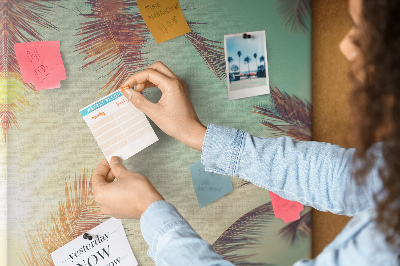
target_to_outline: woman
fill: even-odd
[[[131,77],[122,85],[137,88],[123,90],[124,95],[160,127],[164,132],[192,148],[202,151],[202,163],[211,171],[242,178],[270,190],[283,197],[322,210],[344,215],[355,216],[332,243],[314,260],[301,260],[294,265],[398,265],[400,245],[400,168],[400,102],[400,65],[400,23],[397,18],[400,13],[400,0],[349,0],[349,11],[353,21],[353,27],[340,45],[341,51],[352,64],[351,78],[355,87],[351,101],[353,108],[355,131],[359,148],[347,150],[327,143],[305,142],[294,142],[289,138],[265,139],[251,136],[242,131],[214,125],[204,127],[199,120],[190,101],[186,84],[160,62]],[[166,202],[146,177],[125,169],[118,157],[112,157],[109,166],[106,160],[102,161],[92,177],[95,198],[103,213],[119,218],[131,218],[140,219],[143,236],[150,247],[148,254],[160,265],[232,265],[214,252],[211,246],[200,238],[172,205]],[[150,103],[139,92],[153,85],[161,89],[163,95],[158,103]]]

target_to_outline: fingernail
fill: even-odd
[[[131,89],[127,89],[123,91],[124,95],[130,100],[132,96],[133,93]]]
[[[117,164],[122,163],[122,161],[119,157],[115,156],[113,156],[110,161],[111,164]]]

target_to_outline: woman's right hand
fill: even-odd
[[[122,84],[121,89],[123,93],[131,102],[134,106],[143,112],[162,130],[167,134],[188,146],[197,150],[201,151],[206,131],[206,127],[199,120],[192,104],[190,98],[186,84],[161,62],[157,62],[145,70],[135,74],[130,77]],[[161,98],[157,103],[153,103],[146,99],[140,92],[149,87],[157,87],[161,90],[162,94]],[[136,85],[135,90],[131,89],[123,89],[127,86],[132,87]]]

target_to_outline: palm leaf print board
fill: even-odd
[[[0,243],[0,257],[7,256],[7,265],[52,265],[50,253],[87,230],[109,218],[101,213],[91,190],[90,177],[103,155],[77,110],[117,90],[126,78],[160,60],[187,83],[192,101],[200,119],[205,124],[212,123],[241,129],[251,134],[263,137],[276,137],[288,135],[297,140],[306,141],[311,139],[311,0],[296,1],[292,0],[245,1],[233,0],[208,1],[204,0],[183,0],[179,1],[191,32],[158,45],[145,25],[135,0],[45,0],[15,1],[0,2],[2,30],[0,42],[3,55],[0,67],[1,76],[0,119],[3,135],[0,148],[2,153],[1,170],[6,178],[0,179],[1,199],[1,227],[7,240]],[[268,191],[232,177],[233,192],[203,208],[199,208],[190,175],[189,166],[200,159],[200,152],[188,148],[168,136],[151,123],[160,141],[124,162],[127,168],[147,176],[164,197],[175,206],[201,236],[212,245],[219,254],[237,265],[289,265],[311,254],[311,211],[308,207],[302,212],[300,220],[287,224],[274,217]],[[227,94],[223,40],[225,34],[265,30],[271,94],[228,101]],[[37,91],[31,85],[23,82],[13,47],[16,42],[45,41],[59,41],[67,77],[58,89]],[[134,253],[140,265],[154,265],[153,261],[146,255],[148,247],[141,235],[139,221],[123,220],[123,224]],[[265,59],[239,50],[241,57],[231,57],[229,63],[233,65],[248,57],[254,63],[262,64]],[[154,102],[160,97],[160,90],[151,87],[144,94]]]

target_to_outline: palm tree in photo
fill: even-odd
[[[242,54],[241,51],[239,51],[237,52],[239,59],[239,79],[240,81],[240,76],[241,72],[240,67],[240,58]]]
[[[264,62],[264,65],[260,65],[259,68],[260,66],[260,71],[259,76],[266,77],[266,73],[265,60],[264,56],[262,56],[259,59],[261,64],[262,63]]]
[[[234,60],[230,55],[228,58],[229,67],[229,71],[231,68],[231,62],[235,61]]]
[[[255,62],[256,68],[255,67],[256,71],[256,73],[258,68],[256,67],[258,67],[257,62],[257,53],[254,53],[253,56],[255,58]]]
[[[235,64],[232,64],[230,68],[230,71],[234,72],[238,72],[239,71],[239,67]]]
[[[260,62],[260,63],[265,62],[265,60],[264,56],[262,56],[259,58]],[[265,63],[264,64],[265,66]],[[265,67],[264,68],[265,70]]]
[[[244,59],[244,62],[248,64],[248,77],[250,77],[250,72],[249,65],[251,61],[251,58],[248,56],[247,55]]]
[[[229,73],[231,72],[231,63],[234,59],[230,56],[228,58],[229,69],[228,67],[228,79],[230,83],[232,80],[233,79],[234,80],[233,76],[234,78],[233,74]]]

